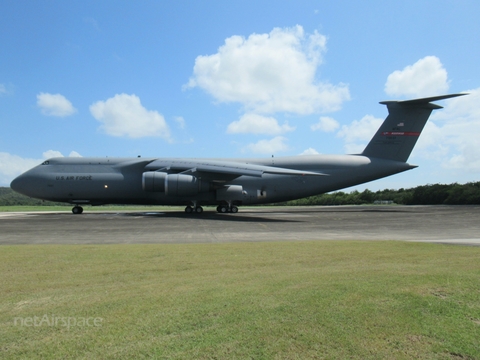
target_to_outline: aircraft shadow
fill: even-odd
[[[256,216],[243,215],[239,213],[235,214],[221,214],[214,212],[204,212],[200,214],[187,214],[183,212],[155,212],[150,212],[120,213],[118,215],[136,217],[146,217],[167,218],[190,219],[206,221],[242,222],[253,222],[276,223],[286,223],[290,222],[295,223],[304,222],[300,220],[288,219],[276,219],[263,216],[258,216],[259,212],[255,212]]]

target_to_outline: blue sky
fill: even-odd
[[[438,102],[446,108],[433,114],[409,160],[417,169],[359,187],[373,189],[410,187],[424,184],[478,181],[480,176],[480,45],[480,1],[282,1],[41,1],[5,0],[0,3],[0,186],[7,186],[16,175],[52,156],[147,157],[262,157],[296,155],[307,153],[336,154],[361,152],[387,114],[386,108],[378,101],[433,96],[449,93],[470,92],[469,96]]]

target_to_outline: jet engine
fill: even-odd
[[[168,196],[190,196],[195,195],[201,192],[205,192],[209,191],[209,184],[201,181],[202,180],[192,175],[180,174],[169,174],[162,172],[144,172],[142,176],[142,186],[144,191],[151,192],[163,192]]]
[[[144,172],[142,176],[142,187],[144,191],[151,192],[165,192],[165,184],[166,176],[169,174],[162,172]]]

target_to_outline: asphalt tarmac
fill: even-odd
[[[203,214],[186,214],[182,211],[140,212],[136,211],[114,212],[89,211],[88,206],[82,215],[74,215],[70,212],[50,212],[0,213],[0,245],[11,244],[111,244],[134,243],[218,243],[227,242],[311,240],[389,240],[420,241],[480,246],[480,206],[332,206],[330,207],[275,207],[243,208],[236,214],[219,214],[207,208]]]

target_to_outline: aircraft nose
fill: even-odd
[[[10,186],[14,191],[20,193],[24,195],[31,196],[29,190],[33,188],[35,181],[36,180],[32,179],[32,176],[27,173],[24,173],[15,178],[11,183]]]

